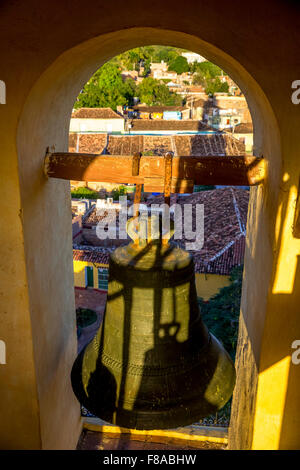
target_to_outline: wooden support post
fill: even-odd
[[[167,209],[165,205],[162,217],[167,217],[169,220],[169,215],[168,211],[170,210],[170,202],[171,190],[172,168],[172,160],[173,156],[172,153],[168,152],[165,156],[164,158],[165,162],[164,175],[164,201],[166,206],[167,204],[168,208]],[[162,238],[162,243],[163,245],[167,245],[170,239],[166,238]]]
[[[133,213],[134,218],[138,218],[139,212],[138,208],[140,204],[141,200],[142,186],[142,184],[136,184],[134,200],[134,215]],[[132,170],[132,176],[137,176],[139,175],[139,171],[140,163],[141,153],[137,153],[133,155]]]

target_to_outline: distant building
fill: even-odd
[[[235,96],[241,96],[243,95],[240,89],[236,83],[227,75],[223,75],[220,77],[221,82],[226,82],[228,85],[228,93]]]
[[[176,80],[177,78],[177,73],[173,71],[164,71],[156,70],[152,73],[152,77],[155,79],[160,80]]]
[[[181,55],[186,58],[188,63],[190,64],[191,63],[198,62],[198,63],[206,61],[206,59],[200,55],[196,53],[192,52],[185,52],[181,54]]]
[[[204,111],[206,107],[209,102],[209,98],[205,94],[205,98],[199,97],[199,98],[192,95],[191,95],[187,97],[186,102],[186,106],[191,109],[190,110],[191,119],[198,120],[202,121],[203,119]]]
[[[123,71],[121,74],[122,78],[124,81],[129,78],[130,78],[136,81],[138,77],[139,73],[137,71],[133,70],[131,71]]]
[[[225,93],[215,93],[213,98],[213,102],[214,106],[223,109],[228,109],[235,110],[240,117],[241,118],[240,122],[249,123],[247,122],[252,122],[251,116],[245,96],[230,96]]]
[[[71,117],[70,126],[70,132],[124,132],[124,123],[125,121],[123,116],[117,113],[110,108],[79,108],[81,109],[74,110]]]
[[[226,93],[215,93],[214,98],[206,102],[205,108],[203,111],[203,120],[210,126],[218,130],[226,130],[231,129],[240,124],[251,122],[251,116],[245,97],[239,96],[230,96]]]
[[[190,119],[190,114],[189,110],[185,107],[181,106],[143,106],[140,105],[133,107],[133,109],[137,118],[149,120],[150,119],[156,120],[157,119],[164,119],[165,112],[176,112],[177,114],[176,119],[178,119],[178,115],[180,112],[180,118],[185,119]]]
[[[253,152],[253,124],[251,123],[242,123],[235,126],[232,130],[232,135],[237,139],[241,141],[245,146],[246,152]]]
[[[241,117],[237,113],[236,109],[225,109],[214,107],[210,111],[206,116],[208,125],[218,130],[230,129],[237,125],[241,123]]]
[[[161,63],[151,63],[150,67],[151,73],[152,76],[153,74],[153,73],[157,71],[162,72],[167,72],[168,68],[168,64],[163,61],[159,62]]]

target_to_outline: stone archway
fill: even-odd
[[[291,296],[280,299],[291,317],[286,342],[277,347],[271,333],[280,330],[280,322],[270,326],[271,319],[279,315],[272,289],[276,281],[277,293],[282,291],[287,280],[280,274],[286,270],[283,260],[287,252],[294,261],[297,245],[286,246],[291,235],[285,235],[293,216],[288,204],[295,192],[294,187],[297,151],[283,137],[286,130],[280,110],[282,101],[278,99],[275,88],[268,81],[268,66],[264,67],[266,48],[259,49],[259,33],[263,38],[264,26],[263,16],[257,20],[258,36],[251,35],[245,42],[238,14],[231,16],[222,8],[213,25],[207,29],[205,21],[213,20],[215,13],[213,7],[205,7],[197,29],[203,33],[195,34],[196,24],[192,13],[184,14],[180,11],[170,15],[170,5],[154,6],[152,11],[134,21],[128,20],[131,6],[118,4],[120,18],[114,25],[115,32],[109,32],[110,19],[114,18],[114,5],[107,7],[103,29],[96,17],[90,17],[89,34],[84,33],[88,24],[85,16],[83,20],[83,28],[76,37],[67,22],[65,38],[63,25],[57,26],[60,42],[49,38],[38,45],[40,64],[43,50],[47,51],[47,63],[35,68],[22,89],[22,97],[12,110],[11,129],[6,146],[19,170],[14,182],[20,193],[14,207],[19,207],[22,226],[16,225],[24,244],[24,270],[20,278],[26,284],[24,292],[26,299],[26,341],[28,345],[28,368],[32,377],[24,382],[35,395],[29,407],[23,426],[29,423],[33,433],[19,440],[21,447],[65,448],[74,446],[80,429],[79,408],[72,393],[68,375],[76,352],[71,241],[71,226],[69,186],[66,182],[47,181],[42,170],[46,146],[53,146],[60,151],[67,150],[69,118],[74,101],[82,86],[97,68],[114,55],[136,46],[156,43],[182,47],[200,53],[223,68],[237,83],[245,94],[250,108],[254,125],[254,143],[257,155],[263,155],[268,162],[268,175],[265,183],[252,192],[248,220],[248,229],[239,347],[239,373],[233,407],[231,441],[231,448],[263,448],[294,447],[299,439],[292,436],[300,418],[295,419],[286,439],[281,440],[281,429],[288,383],[283,387],[270,407],[263,405],[263,388],[272,385],[272,375],[268,375],[269,366],[274,366],[273,377],[284,371],[288,375],[288,365],[276,367],[288,353],[288,342],[295,327],[296,298]],[[289,194],[280,194],[282,164],[288,177]],[[78,23],[81,13],[76,4],[70,14],[71,24]],[[232,36],[230,28],[234,28],[244,48],[244,57]],[[268,344],[275,354],[274,359],[261,357]],[[296,135],[296,115],[291,107],[292,130],[288,135]],[[13,414],[7,401],[3,415],[10,419]],[[294,397],[299,375],[289,391]],[[145,25],[156,23],[159,15],[159,27],[151,28]],[[68,14],[56,4],[64,19]],[[278,73],[278,79],[283,84],[286,77]],[[260,383],[261,373],[266,371],[264,382]],[[293,15],[286,12],[287,20],[292,21]],[[6,374],[15,374],[8,366]],[[59,424],[64,412],[64,426]],[[275,414],[278,418],[273,425],[272,418]],[[283,271],[278,273],[278,260]],[[16,81],[14,76],[10,82],[16,86]],[[47,21],[43,19],[41,23],[46,28]],[[280,21],[274,20],[280,30]],[[28,50],[33,47],[29,40]],[[266,432],[270,438],[264,440]],[[229,23],[223,27],[225,19]]]

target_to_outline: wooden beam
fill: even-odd
[[[139,171],[137,175],[132,174],[134,156],[105,155],[74,153],[47,153],[45,160],[45,173],[48,177],[79,181],[144,184],[144,192],[152,191],[163,192],[164,186],[165,161],[163,157],[155,156],[141,156],[139,164]],[[244,186],[260,184],[265,179],[265,162],[263,158],[243,155],[239,156],[173,156],[172,164],[171,193],[193,192],[193,185],[223,185]]]

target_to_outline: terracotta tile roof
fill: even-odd
[[[190,98],[189,103],[192,103],[193,108],[202,107],[204,107],[207,102],[208,101],[202,98],[195,98],[197,99],[193,99],[193,102]]]
[[[194,255],[195,267],[195,272],[200,273],[212,274],[225,275],[230,275],[231,270],[235,267],[243,264],[245,247],[245,236],[241,236],[233,241],[232,245],[231,245],[220,255],[211,261],[205,261],[198,255]]]
[[[204,88],[201,86],[186,86],[186,90],[191,93],[202,93],[204,92]]]
[[[191,131],[199,131],[214,130],[208,126],[200,121],[196,120],[150,120],[134,119],[132,122],[132,131],[158,131],[173,130],[184,131],[182,130]]]
[[[78,261],[82,261],[94,263],[104,264],[108,264],[109,262],[109,256],[111,252],[109,249],[105,249],[96,247],[87,247],[79,245],[74,245],[73,252],[73,260]]]
[[[189,195],[178,197],[176,201],[176,195],[172,195],[171,200],[171,205],[176,202],[183,206],[186,204],[193,204],[193,230],[196,230],[195,211],[195,204],[204,204],[204,244],[201,250],[192,252],[194,259],[196,272],[229,275],[232,268],[243,263],[245,241],[249,191],[238,188],[226,187],[208,191],[203,191]],[[164,200],[163,194],[158,196],[153,196],[147,203],[147,205],[156,204],[162,204]],[[187,239],[183,236],[183,240],[177,240],[177,243],[184,248],[186,243],[192,241]]]
[[[112,209],[106,209],[102,211],[98,211],[96,207],[94,206],[83,219],[83,223],[84,227],[91,227],[95,225],[99,222],[105,217],[106,221],[109,223],[114,221],[115,217],[115,209],[111,210]],[[118,209],[116,209],[118,215]]]
[[[95,153],[102,154],[107,144],[107,134],[85,134],[69,133],[69,152],[76,152],[78,147],[78,151],[84,153]]]
[[[232,156],[237,155],[241,155],[245,153],[245,144],[234,138],[230,135],[224,134],[209,134],[207,135],[181,136],[179,135],[174,136],[176,150],[176,154],[182,156],[195,155],[202,156],[218,155],[223,156],[228,155]]]
[[[71,118],[77,118],[104,119],[122,119],[124,118],[110,108],[92,108],[84,107],[76,110],[72,112],[72,114]]]
[[[111,155],[131,155],[136,152],[141,152],[143,148],[143,136],[115,136],[109,135],[108,142],[105,153]]]

